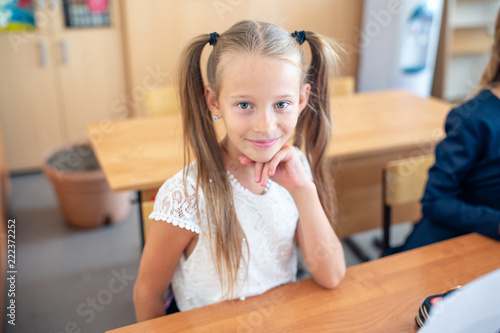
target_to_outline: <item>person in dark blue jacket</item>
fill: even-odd
[[[397,252],[411,249],[474,232],[500,240],[500,11],[495,28],[495,40],[491,59],[482,77],[478,93],[472,98],[450,111],[445,122],[446,137],[435,147],[436,162],[429,172],[429,176],[422,202],[422,220],[416,225],[403,246],[389,252]]]

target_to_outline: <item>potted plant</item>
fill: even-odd
[[[43,172],[50,181],[56,193],[64,218],[68,225],[79,228],[93,228],[118,222],[126,217],[130,210],[130,192],[113,193],[108,185],[103,172],[89,143],[82,143],[56,150],[47,157],[42,167]]]

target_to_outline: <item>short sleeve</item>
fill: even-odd
[[[308,176],[310,180],[313,180],[313,177],[311,169],[308,161],[306,157],[302,151],[297,147],[295,145],[295,148],[304,167],[305,171]]]
[[[192,180],[189,177],[186,182],[187,190],[187,197],[184,188],[182,176],[182,171],[172,178],[168,180],[162,185],[157,194],[154,203],[153,212],[149,215],[149,219],[165,221],[172,224],[172,225],[181,227],[199,234],[201,232],[199,219],[198,219],[196,206],[195,187]]]

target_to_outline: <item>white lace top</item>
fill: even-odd
[[[238,273],[239,278],[234,290],[234,298],[243,298],[261,294],[277,286],[295,281],[297,269],[297,257],[294,240],[298,217],[298,212],[292,197],[285,188],[269,180],[262,195],[255,194],[245,188],[228,172],[233,189],[235,207],[238,219],[245,233],[250,252],[250,258],[248,266],[248,277],[245,281],[245,269],[242,263]],[[202,231],[200,223],[208,223],[207,214],[204,204],[204,197],[200,188],[199,199],[202,222],[197,219],[194,203],[196,167],[193,161],[190,165],[187,179],[188,193],[191,198],[191,206],[185,197],[181,171],[162,185],[157,194],[150,219],[165,221],[179,227],[188,229],[199,234],[198,242],[187,259],[182,253],[172,279],[172,287],[178,308],[184,311],[224,300],[217,272],[213,262],[208,238]],[[297,149],[307,173],[312,178],[310,167],[303,153]],[[244,262],[248,262],[246,247],[243,247]]]

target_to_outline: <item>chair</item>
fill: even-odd
[[[167,86],[161,86],[152,90],[145,91],[143,95],[144,104],[144,108],[147,115],[152,116],[164,115],[171,114],[176,114],[180,113],[180,104],[178,96],[178,91],[176,87],[172,85]]]
[[[337,78],[333,79],[330,79],[329,83],[330,87],[330,95],[333,96],[347,96],[353,94],[355,90],[355,78],[352,76],[344,76],[342,77]]]
[[[150,218],[149,220],[149,215],[153,212],[154,201],[146,201],[141,204],[142,224],[143,241],[142,242],[144,247],[144,245],[145,241],[148,235],[151,222]]]
[[[159,188],[153,188],[155,189],[145,190],[138,192],[139,199],[139,204],[140,214],[142,217],[142,224],[141,235],[142,245],[144,248],[145,241],[148,235],[151,222],[148,216],[152,213],[154,205],[154,201]]]
[[[382,172],[383,173],[382,186],[383,216],[383,228],[382,251],[382,255],[385,254],[389,247],[390,235],[390,229],[392,222],[392,207],[414,202],[419,202],[423,196],[428,176],[428,171],[434,163],[435,159],[434,155],[423,155],[415,157],[390,161],[386,165]]]

